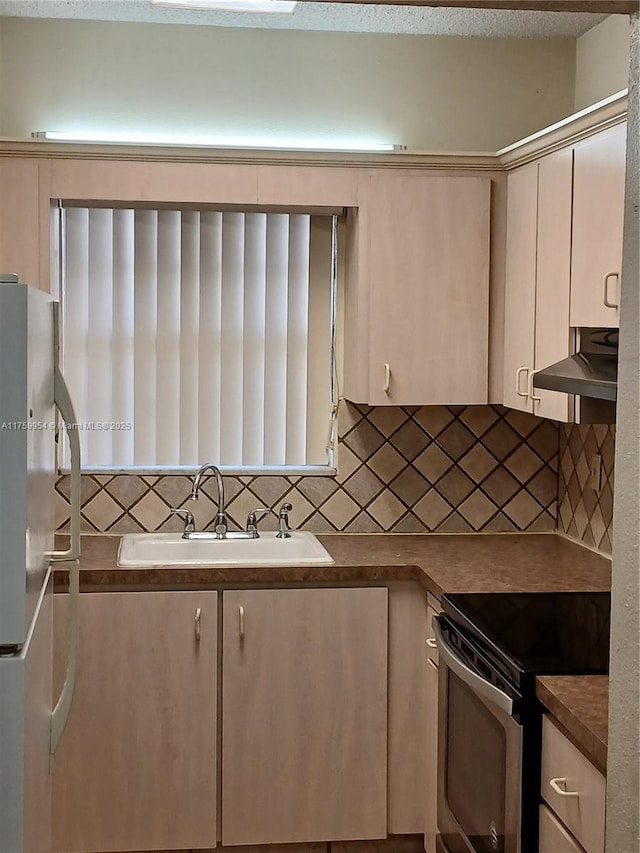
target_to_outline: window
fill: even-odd
[[[84,469],[194,467],[206,461],[236,469],[261,469],[277,466],[326,466],[332,463],[329,447],[334,377],[335,217],[298,213],[197,210],[114,209],[67,206],[61,209],[61,266],[63,366],[80,425]]]

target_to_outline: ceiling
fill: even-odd
[[[300,4],[293,15],[274,15],[228,12],[212,12],[151,7],[149,0],[0,0],[0,17],[50,18],[239,27],[355,32],[368,32],[506,38],[577,38],[607,17],[601,14],[439,8],[408,6],[360,5],[356,3],[328,3],[318,2]]]

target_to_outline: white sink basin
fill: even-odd
[[[122,536],[118,554],[118,566],[167,566],[190,565],[229,567],[265,567],[311,565],[331,565],[334,561],[312,532],[293,531],[289,539],[278,539],[275,532],[265,532],[255,539],[183,539],[180,533],[126,534]]]

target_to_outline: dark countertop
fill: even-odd
[[[231,584],[416,580],[438,598],[443,592],[538,591],[609,590],[611,581],[611,560],[556,534],[519,534],[385,535],[333,534],[318,537],[336,562],[330,566],[259,568],[173,567],[117,568],[118,536],[84,536],[82,540],[81,573],[81,589],[164,586],[170,588]],[[57,569],[56,574],[56,590],[63,590],[67,586],[65,569]]]
[[[598,768],[606,776],[607,757],[609,676],[545,676],[536,678],[536,694],[542,703],[559,722],[567,735]]]
[[[429,592],[439,598],[443,592],[545,592],[586,590],[609,591],[611,582],[611,560],[556,534],[522,534],[384,535],[336,534],[317,537],[336,561],[333,566],[260,568],[169,567],[117,568],[119,536],[91,535],[82,538],[81,591],[165,588],[195,588],[214,585],[361,582],[403,580],[416,580]],[[547,677],[537,679],[537,692],[541,701],[561,723],[575,742],[604,773],[606,763],[607,677],[589,676],[585,677]],[[55,570],[55,591],[64,591],[68,586],[67,571],[61,567]],[[66,546],[69,537],[60,537],[57,547]]]

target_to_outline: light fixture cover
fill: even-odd
[[[139,133],[123,131],[83,131],[32,131],[32,137],[41,139],[83,143],[145,145],[159,145],[183,147],[304,151],[380,153],[406,150],[405,146],[397,144],[371,142],[365,139],[343,139],[265,138],[251,137],[221,138],[217,139],[198,135],[188,136],[172,133]]]
[[[152,6],[212,11],[223,11],[292,14],[297,4],[297,0],[151,0]]]

